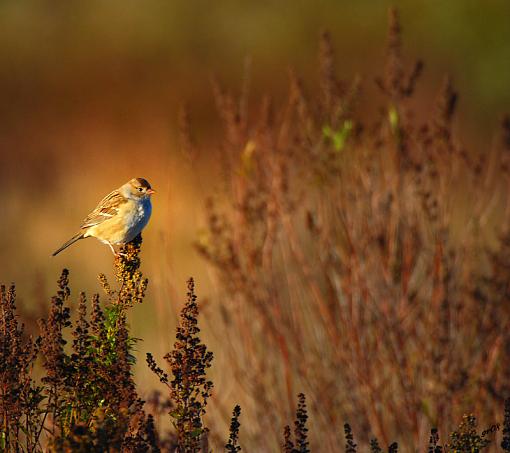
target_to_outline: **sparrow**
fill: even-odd
[[[84,220],[78,233],[66,242],[51,255],[54,256],[77,241],[89,237],[94,237],[109,246],[115,256],[118,255],[112,245],[128,243],[138,235],[148,223],[152,211],[151,196],[155,192],[147,180],[143,178],[134,178],[129,181],[103,198],[98,205]]]

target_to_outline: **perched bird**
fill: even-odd
[[[112,245],[128,243],[138,235],[147,224],[151,215],[151,195],[156,192],[145,178],[134,178],[106,196],[90,214],[86,217],[81,226],[79,232],[53,253],[53,257],[80,239],[94,237],[109,246],[116,257],[118,255]]]

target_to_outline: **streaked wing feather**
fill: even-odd
[[[98,205],[84,220],[81,226],[82,230],[99,224],[106,220],[110,219],[118,213],[119,207],[121,205],[127,201],[124,196],[121,195],[118,190],[114,190],[104,198]]]

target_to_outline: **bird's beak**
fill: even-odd
[[[151,188],[147,190],[147,194],[151,195],[157,192],[153,189]]]

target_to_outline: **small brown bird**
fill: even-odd
[[[53,253],[53,257],[80,239],[94,237],[109,245],[114,255],[117,255],[112,245],[128,243],[138,235],[148,223],[152,211],[151,196],[155,192],[147,180],[143,178],[134,178],[106,196],[90,214],[86,217],[81,226],[79,232]]]

